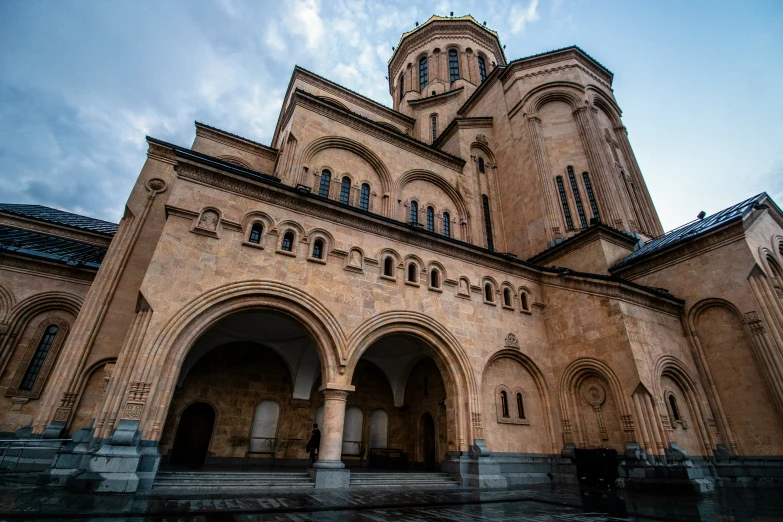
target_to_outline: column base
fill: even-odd
[[[325,489],[348,488],[350,484],[350,471],[346,469],[336,468],[315,467],[308,469],[309,473],[315,484],[315,489]],[[325,461],[328,462],[335,462],[333,461]],[[320,462],[319,460],[316,465]]]

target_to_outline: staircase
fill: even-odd
[[[357,472],[351,474],[350,481],[350,487],[363,487],[368,488],[393,487],[410,489],[417,488],[452,488],[459,487],[459,484],[446,473],[432,472]]]
[[[231,490],[247,490],[277,488],[314,488],[314,483],[307,472],[213,472],[161,471],[156,476],[153,487],[153,492],[158,493],[174,491],[185,491],[189,492]]]

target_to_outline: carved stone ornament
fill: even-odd
[[[67,408],[60,407],[57,408],[53,417],[51,421],[59,421],[63,422],[67,421],[70,415],[71,409]]]
[[[362,256],[359,250],[354,249],[350,251],[349,266],[357,268],[362,268]]]
[[[597,384],[590,384],[585,392],[585,398],[589,404],[595,408],[600,407],[604,402],[606,398],[606,393],[604,389]]]
[[[128,402],[125,406],[121,419],[124,420],[140,420],[144,407],[144,405],[140,403],[136,403]]]
[[[167,185],[165,181],[159,178],[153,178],[148,180],[146,184],[146,188],[151,192],[155,194],[162,193],[167,189]]]
[[[217,238],[219,237],[221,228],[220,223],[221,221],[219,212],[214,209],[208,208],[202,210],[199,216],[191,228],[192,232]]]
[[[489,142],[484,134],[478,134],[476,137],[476,141],[480,143],[486,144]]]
[[[514,333],[509,333],[506,338],[505,341],[505,347],[509,348],[520,349],[519,341]]]
[[[459,294],[464,295],[469,295],[469,290],[468,285],[465,279],[460,279],[459,282]]]

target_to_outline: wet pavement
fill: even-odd
[[[783,521],[783,491],[770,489],[730,489],[703,496],[649,495],[619,490],[600,490],[566,486],[532,486],[495,490],[451,489],[447,490],[394,490],[288,491],[274,490],[182,496],[158,496],[153,493],[131,495],[78,493],[50,488],[38,488],[6,481],[0,487],[0,520],[183,521],[223,522],[228,521],[426,521],[460,522],[543,521],[623,521],[627,520],[730,521]]]

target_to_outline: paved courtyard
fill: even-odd
[[[727,490],[700,497],[669,495],[646,495],[632,492],[544,486],[490,490],[455,489],[447,490],[363,490],[303,492],[278,490],[222,492],[218,494],[182,496],[148,494],[126,495],[100,495],[66,492],[61,489],[39,488],[6,480],[0,491],[0,520],[187,521],[221,522],[226,521],[466,521],[484,522],[560,520],[583,521],[661,520],[698,521],[706,520],[737,521],[744,520],[783,521],[783,496],[779,489]]]

